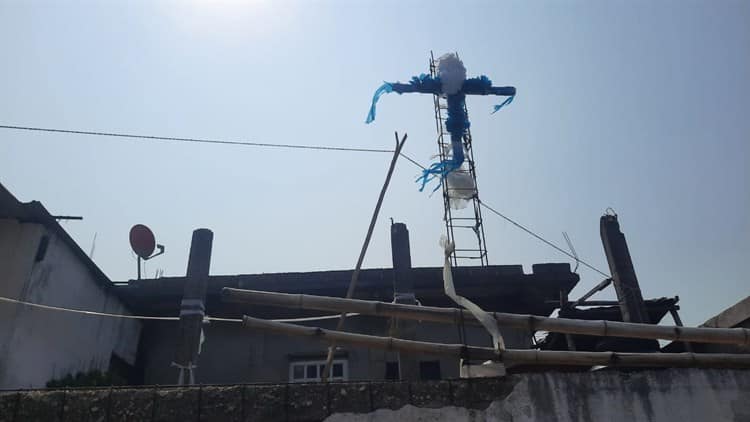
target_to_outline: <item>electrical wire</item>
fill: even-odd
[[[573,259],[592,270],[608,278],[612,277],[583,260],[566,251],[552,242],[546,239],[524,226],[499,212],[482,201],[477,199],[480,205],[524,231],[528,234],[532,236],[565,255]]]
[[[575,260],[576,264],[580,263],[592,270],[608,278],[612,276],[604,272],[589,264],[578,257],[577,253],[573,254],[570,253],[526,227],[496,210],[478,198],[477,199],[479,204],[498,216],[504,219],[522,230],[528,234],[567,256]],[[403,154],[401,155],[414,164],[422,169],[425,169],[425,167]]]
[[[150,135],[141,135],[122,133],[79,130],[70,130],[51,128],[7,125],[0,125],[0,129],[32,131],[41,132],[85,135],[92,136],[100,136],[133,139],[198,143],[260,147],[313,150],[330,151],[355,152],[378,153],[393,153],[395,150],[346,147],[340,147],[313,145],[285,144],[263,143],[244,141],[236,141],[216,139],[169,137]],[[424,170],[426,168],[401,151],[400,156]]]
[[[164,316],[166,317],[154,316],[128,315],[66,308],[29,302],[16,299],[0,296],[0,302],[12,303],[47,310],[72,313],[90,316],[99,316],[126,319],[179,321],[181,317]],[[288,323],[324,320],[341,318],[339,313],[335,315],[329,315],[314,317],[291,318],[270,320],[276,322],[283,322]],[[233,318],[223,318],[207,316],[203,318],[206,321],[231,322],[240,323],[244,320]],[[360,313],[348,313],[347,316],[358,316]]]
[[[132,139],[153,140],[183,142],[198,143],[232,145],[258,147],[316,150],[379,153],[393,153],[394,150],[326,146],[314,145],[286,144],[265,143],[202,138],[169,137],[149,135],[140,135],[123,133],[90,131],[82,130],[70,130],[50,128],[6,125],[0,125],[0,129],[18,130],[42,132],[99,136],[125,138]]]
[[[263,143],[243,141],[234,141],[217,139],[170,137],[147,135],[139,135],[123,133],[79,130],[71,130],[25,126],[5,125],[0,125],[0,129],[18,130],[70,134],[113,137],[134,139],[169,141],[199,143],[279,148],[315,150],[378,153],[393,153],[395,150],[383,149],[376,149],[311,145],[285,144]],[[611,276],[582,260],[524,226],[499,212],[479,199],[480,205],[519,228],[528,234],[590,269],[608,278]],[[401,152],[401,156],[421,169],[426,168],[415,160]]]
[[[420,168],[420,169],[425,170],[426,168],[413,159],[408,156],[402,152],[401,151],[400,156],[401,156],[412,163]]]

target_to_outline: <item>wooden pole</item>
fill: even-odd
[[[622,337],[671,340],[707,343],[750,345],[750,329],[742,328],[700,328],[673,326],[663,326],[600,320],[594,321],[494,312],[492,314],[501,326],[516,328],[532,331],[545,331],[607,337]],[[292,294],[225,288],[221,291],[223,300],[229,302],[283,307],[287,308],[361,314],[454,324],[459,320],[460,309],[398,304],[355,299],[349,299],[299,294]],[[464,311],[465,323],[478,324],[475,318]]]
[[[584,302],[596,293],[602,290],[608,286],[612,282],[612,278],[607,278],[601,282],[580,298],[571,304],[572,307],[578,306],[580,304]]]
[[[750,368],[750,355],[742,354],[642,353],[591,352],[522,350],[506,350],[498,353],[492,348],[468,346],[457,344],[441,344],[351,333],[270,321],[243,316],[243,327],[254,330],[301,337],[308,337],[322,341],[343,343],[358,347],[378,349],[405,353],[426,354],[458,357],[467,352],[476,359],[500,361],[508,365],[527,365],[620,366],[631,367],[635,366],[692,367],[717,367]]]
[[[403,137],[399,142],[398,133],[395,133],[396,141],[396,145],[392,159],[383,185],[376,204],[365,239],[348,287],[346,297],[350,299],[353,295],[358,281],[358,276],[367,250],[369,245],[380,210],[386,192],[398,158],[399,157],[403,146],[407,138],[407,133]],[[321,374],[321,381],[326,382],[330,370],[334,354],[335,344],[333,341],[329,346],[326,362],[323,374]],[[346,319],[346,313],[342,312],[337,325],[337,330],[342,330]]]

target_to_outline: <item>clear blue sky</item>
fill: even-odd
[[[0,2],[0,124],[288,143],[392,148],[394,129],[409,134],[405,152],[426,164],[435,150],[431,97],[385,95],[374,125],[363,124],[372,94],[383,80],[404,80],[426,71],[429,53],[459,52],[470,75],[486,74],[498,85],[516,85],[519,93],[512,105],[491,117],[492,98],[469,98],[481,198],[491,205],[563,245],[561,231],[568,231],[580,255],[602,269],[607,267],[599,236],[598,218],[608,206],[618,211],[645,296],[680,296],[685,323],[697,324],[750,293],[745,263],[750,259],[749,189],[750,129],[750,3],[745,1],[475,2],[304,1],[46,2],[4,0]],[[390,156],[361,154],[259,149],[0,131],[0,181],[22,200],[41,200],[52,213],[84,215],[84,221],[63,224],[87,252],[97,232],[95,260],[114,281],[134,278],[136,267],[126,238],[131,225],[142,222],[151,226],[168,253],[148,263],[149,276],[159,267],[168,275],[184,275],[192,229],[206,226],[215,232],[212,274],[226,274],[353,268]],[[441,198],[417,192],[416,168],[404,160],[398,164],[364,267],[390,267],[388,216],[409,224],[415,266],[440,266]],[[566,262],[566,258],[501,220],[488,214],[485,221],[492,264],[523,264],[528,273],[537,262]],[[601,277],[583,268],[576,296],[600,281]]]

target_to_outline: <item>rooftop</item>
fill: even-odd
[[[537,264],[532,267],[532,274],[525,274],[521,265],[509,265],[478,267],[458,267],[453,270],[455,285],[458,293],[471,299],[486,310],[493,311],[525,313],[548,316],[556,307],[548,302],[559,297],[561,291],[567,294],[579,282],[579,276],[571,272],[569,264]],[[267,318],[282,318],[317,315],[321,313],[223,303],[220,297],[221,288],[226,287],[288,293],[300,293],[336,297],[345,297],[353,270],[292,273],[281,273],[209,276],[206,310],[209,315],[220,317],[239,317],[244,314]],[[132,280],[116,284],[118,293],[136,312],[152,315],[177,315],[186,277],[164,277],[155,279]],[[443,291],[442,267],[412,268],[414,292],[421,304],[429,306],[456,306]],[[393,298],[393,285],[394,273],[393,269],[365,269],[360,272],[355,298],[390,302]]]

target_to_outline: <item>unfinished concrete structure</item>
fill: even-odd
[[[459,379],[458,356],[408,355],[353,346],[340,347],[335,354],[331,383],[318,383],[326,349],[325,344],[266,332],[248,332],[236,319],[248,315],[266,319],[320,317],[324,312],[224,302],[220,292],[226,288],[344,297],[352,271],[335,271],[206,277],[208,261],[199,275],[204,285],[197,291],[188,284],[198,279],[189,269],[188,276],[111,283],[39,203],[22,204],[5,191],[0,202],[0,258],[7,276],[0,295],[35,303],[104,312],[171,317],[167,320],[137,321],[71,314],[4,303],[0,331],[3,336],[3,376],[12,381],[4,387],[40,386],[54,376],[93,369],[113,370],[112,362],[119,362],[132,383],[167,384],[177,383],[182,338],[179,317],[187,309],[200,309],[212,317],[225,318],[202,326],[203,335],[190,334],[192,344],[202,336],[195,382],[227,385],[181,387],[123,387],[93,390],[0,391],[0,421],[69,420],[234,420],[238,421],[403,420],[491,420],[495,421],[570,420],[749,420],[750,371],[733,369],[607,370],[576,374],[554,372],[561,367],[512,367],[508,377],[488,379]],[[458,267],[452,270],[458,292],[489,311],[546,316],[562,305],[579,278],[566,264],[536,264],[529,275],[519,266]],[[408,251],[408,232],[404,225],[392,225],[394,269],[363,269],[354,298],[447,308],[456,306],[443,291],[442,268],[412,268]],[[453,324],[395,320],[380,317],[359,315],[351,317],[346,331],[383,336],[391,335],[423,341],[489,347],[491,342],[485,330],[457,319]],[[544,345],[533,345],[532,330],[503,326],[502,333],[509,349],[565,349],[570,347],[566,338],[552,335]],[[563,306],[560,315],[582,319],[623,320],[621,308],[613,305],[585,310]],[[710,327],[747,327],[747,298],[706,323]],[[643,301],[648,322],[656,323],[676,306],[676,298]],[[611,350],[620,348],[603,337],[573,335],[578,350]],[[693,345],[697,352],[747,352],[746,347]],[[334,328],[335,318],[295,322],[314,327]],[[521,372],[545,370],[540,375]],[[589,370],[585,364],[575,370]]]
[[[325,360],[326,345],[278,335],[249,333],[236,322],[214,321],[204,326],[205,339],[198,362],[197,383],[218,383],[310,381],[319,378],[319,369],[310,369]],[[521,266],[460,267],[454,271],[457,290],[487,310],[526,313],[548,316],[555,308],[548,300],[559,296],[560,291],[569,292],[578,281],[578,275],[570,272],[568,264],[534,264],[532,274],[524,274]],[[314,317],[328,314],[311,311],[287,310],[275,307],[249,306],[222,302],[220,294],[222,288],[227,287],[289,293],[303,293],[337,297],[344,297],[352,271],[324,271],[324,272],[267,274],[230,276],[213,276],[209,278],[205,307],[208,315],[225,318],[241,318],[242,314],[268,319]],[[145,321],[139,353],[139,364],[146,384],[175,383],[178,370],[171,366],[175,351],[177,324],[172,321]],[[131,280],[116,287],[118,292],[138,314],[174,316],[178,313],[186,278],[168,277],[151,280]],[[343,365],[344,380],[371,380],[398,379],[398,354],[358,348],[340,348],[335,358]],[[465,325],[462,331],[458,320],[455,326],[425,322],[417,323],[410,332],[416,340],[490,346],[490,338],[481,327]],[[428,306],[453,306],[452,301],[443,293],[442,268],[415,268],[410,270],[414,295],[421,304]],[[368,269],[361,272],[355,298],[390,301],[394,298],[394,269]],[[459,374],[459,360],[422,356],[415,359],[419,379],[457,378]],[[380,317],[351,316],[345,330],[365,334],[386,335],[392,331],[392,321]],[[528,348],[532,346],[532,332],[504,328],[503,334],[508,344],[515,348]],[[298,322],[303,325],[335,328],[336,319]],[[316,374],[295,379],[293,370],[300,365]]]
[[[93,370],[117,372],[130,383],[169,384],[178,382],[178,370],[173,363],[187,363],[179,356],[180,332],[178,320],[145,321],[76,314],[5,302],[0,305],[0,388],[41,387],[53,379]],[[0,296],[31,303],[114,314],[176,317],[182,313],[188,276],[112,283],[39,202],[23,204],[2,187],[0,197],[0,259],[3,281],[0,285]],[[320,362],[326,354],[324,345],[276,335],[247,333],[238,322],[216,321],[203,326],[203,342],[200,346],[196,382],[225,383],[311,381],[320,379]],[[567,264],[536,264],[529,275],[519,266],[457,267],[455,277],[458,291],[487,310],[525,313],[547,316],[554,310],[551,300],[569,292],[579,280]],[[239,319],[245,314],[269,319],[317,317],[324,313],[222,303],[220,289],[227,287],[344,297],[352,271],[326,271],[322,272],[221,276],[209,276],[205,291],[191,300],[204,302],[199,306],[208,316]],[[363,269],[354,298],[417,303],[433,306],[453,306],[453,302],[443,293],[442,268],[411,268],[407,226],[393,224],[394,269]],[[344,346],[337,351],[334,380],[437,379],[459,377],[459,360],[425,356],[399,358],[398,354]],[[346,326],[349,331],[379,335],[394,334],[419,340],[462,343],[480,346],[491,344],[485,330],[458,321],[452,326],[423,322],[398,322],[376,317],[352,316]],[[516,349],[532,347],[532,332],[508,328],[502,331],[508,344]],[[299,323],[332,328],[335,321],[326,319]],[[193,344],[201,336],[191,335]]]

